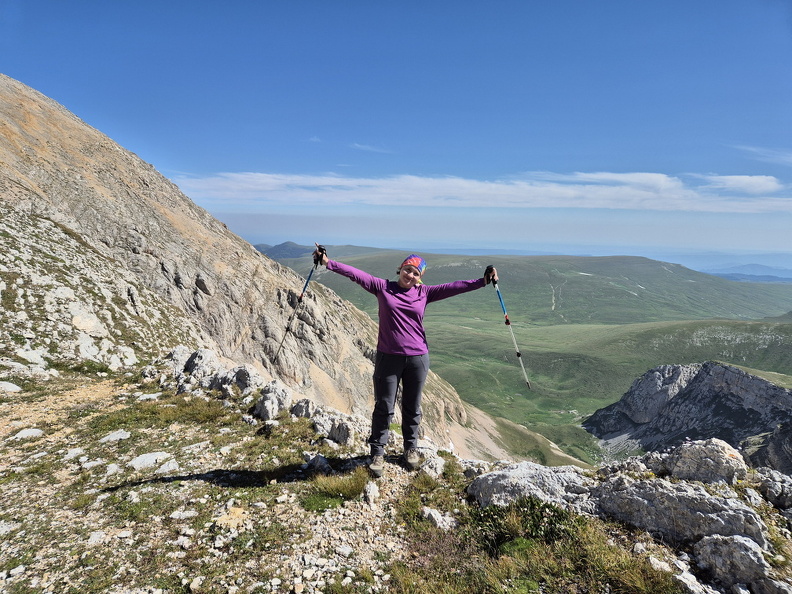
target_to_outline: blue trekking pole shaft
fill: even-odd
[[[521,353],[516,340],[506,308],[504,301],[496,280],[492,279],[504,316],[505,323],[509,328],[518,360],[520,364],[527,387],[531,390],[531,385],[523,362]]]
[[[303,288],[301,293],[298,297],[298,304],[301,302],[306,291],[310,281],[313,273],[317,266],[315,265],[310,271]]]

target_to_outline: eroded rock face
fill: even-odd
[[[756,465],[765,466],[776,469],[789,475],[792,475],[792,422],[784,422],[778,424],[776,428],[770,435],[763,439],[759,440],[758,446],[751,454],[751,459]]]
[[[604,446],[618,452],[626,452],[635,449],[650,451],[677,446],[688,440],[716,438],[747,450],[751,464],[755,466],[768,465],[787,472],[792,469],[792,433],[785,428],[792,426],[792,392],[731,366],[709,362],[695,365],[661,366],[651,370],[635,381],[630,389],[618,402],[597,411],[584,422],[584,427],[603,441]]]

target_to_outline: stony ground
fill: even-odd
[[[174,591],[273,592],[378,591],[389,583],[388,565],[408,557],[396,509],[411,476],[392,456],[384,477],[366,487],[366,494],[324,511],[307,511],[306,499],[316,490],[304,464],[324,446],[313,441],[303,422],[286,419],[266,432],[243,421],[237,409],[192,397],[174,397],[147,391],[145,386],[85,380],[55,396],[25,392],[0,392],[0,491],[3,503],[0,513],[0,592],[157,592]],[[361,452],[325,452],[332,465],[351,475],[366,461]]]

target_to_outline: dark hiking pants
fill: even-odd
[[[369,440],[372,455],[383,455],[389,436],[389,426],[394,414],[397,391],[400,380],[402,385],[401,409],[402,417],[402,432],[405,451],[418,446],[419,427],[422,416],[421,407],[422,390],[429,370],[429,355],[405,356],[377,352],[373,378],[375,402],[372,418],[372,431]]]

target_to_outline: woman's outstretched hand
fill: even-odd
[[[498,279],[496,267],[489,265],[485,270],[484,277],[485,285],[491,284],[489,282],[497,283]]]
[[[315,242],[316,249],[313,253],[313,260],[315,265],[321,264],[326,266],[328,260],[327,253],[325,247]]]

